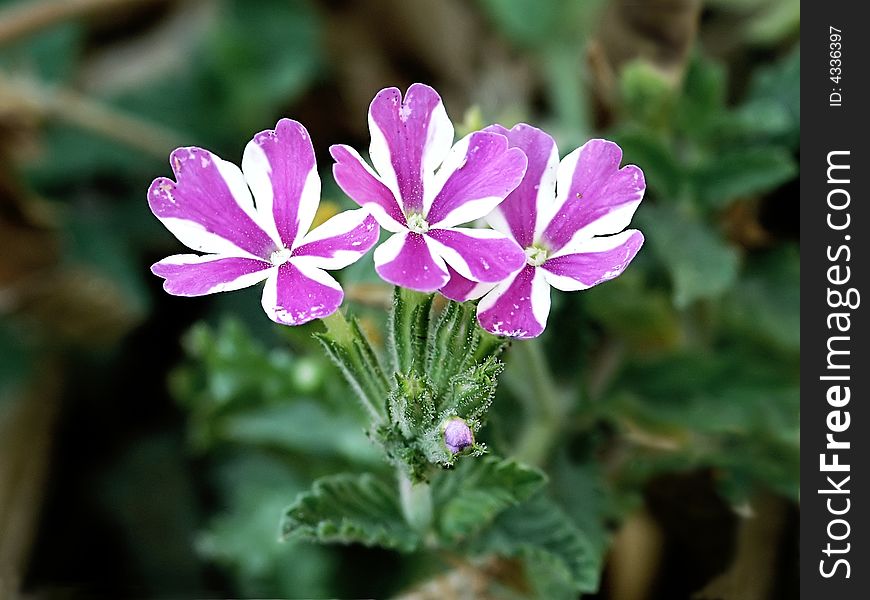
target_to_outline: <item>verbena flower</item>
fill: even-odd
[[[384,229],[395,234],[376,249],[374,259],[377,272],[387,282],[426,293],[439,289],[449,281],[448,266],[470,280],[478,282],[499,282],[523,265],[525,258],[521,249],[503,233],[487,229],[460,228],[456,226],[481,218],[493,210],[521,182],[526,166],[526,158],[520,148],[509,148],[507,138],[495,131],[472,133],[453,145],[454,130],[437,92],[426,85],[414,84],[409,88],[403,101],[399,89],[389,88],[379,91],[370,105],[368,119],[371,137],[369,153],[376,172],[371,169],[354,149],[344,145],[333,146],[330,150],[336,162],[333,169],[336,181],[348,196],[370,211]]]
[[[522,148],[528,158],[528,168],[522,183],[487,218],[491,226],[510,235],[525,251],[525,266],[497,285],[476,283],[457,270],[451,273],[451,281],[440,291],[449,298],[461,301],[482,297],[478,306],[478,320],[481,326],[493,334],[521,338],[532,338],[540,335],[545,328],[550,308],[550,287],[565,291],[583,290],[618,276],[636,255],[644,240],[641,231],[626,228],[644,195],[645,183],[642,171],[634,164],[620,168],[622,152],[616,143],[594,138],[559,161],[555,142],[549,135],[529,125],[520,124],[509,130],[497,125],[484,130],[504,134],[512,147]]]
[[[364,209],[342,212],[309,232],[320,201],[321,184],[308,131],[297,121],[281,119],[274,130],[259,132],[245,148],[241,169],[206,150],[194,147],[176,149],[169,159],[176,181],[158,177],[149,188],[148,199],[152,212],[187,247],[206,254],[179,254],[163,259],[152,266],[152,272],[165,279],[164,289],[175,296],[196,296],[244,288],[266,280],[261,304],[272,321],[293,326],[334,313],[344,298],[341,286],[325,271],[339,269],[356,261],[376,243],[379,231],[375,220]]]

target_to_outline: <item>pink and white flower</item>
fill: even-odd
[[[376,249],[374,255],[376,270],[383,279],[396,285],[424,292],[432,292],[444,286],[450,278],[448,267],[472,281],[494,283],[502,280],[521,267],[525,260],[522,249],[505,234],[493,230],[456,227],[486,216],[521,182],[526,166],[526,158],[521,149],[509,147],[507,138],[496,131],[474,132],[453,145],[454,130],[438,94],[429,86],[414,83],[403,98],[397,88],[387,88],[377,94],[370,105],[368,119],[371,138],[369,153],[374,170],[368,166],[354,149],[344,145],[331,146],[330,151],[336,162],[333,172],[338,185],[357,203],[370,211],[384,229],[394,234]]]
[[[637,254],[645,238],[639,230],[626,229],[646,190],[643,172],[633,164],[620,168],[623,153],[616,143],[594,138],[559,161],[555,140],[541,130],[521,123],[510,130],[497,125],[485,129],[507,136],[511,146],[521,148],[528,157],[528,168],[522,183],[486,218],[492,227],[511,236],[525,251],[525,266],[498,284],[482,284],[470,280],[457,270],[451,273],[451,280],[441,291],[446,297],[460,301],[481,298],[478,308],[478,321],[482,327],[493,334],[519,338],[536,338],[545,329],[550,307],[550,287],[565,291],[583,290],[618,276]]]
[[[185,245],[201,254],[178,254],[154,263],[151,272],[165,279],[164,289],[175,296],[197,296],[240,289],[266,280],[261,303],[268,317],[279,324],[296,325],[332,314],[342,302],[343,292],[337,281],[327,273],[355,262],[378,241],[377,221],[364,209],[342,212],[309,232],[320,201],[321,184],[309,135],[301,123],[283,118],[274,129],[258,133],[245,148],[241,169],[206,150],[194,147],[180,148],[171,153],[170,162],[176,181],[158,177],[149,187],[148,200],[152,212]]]

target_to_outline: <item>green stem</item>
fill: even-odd
[[[425,535],[428,531],[432,523],[433,513],[431,489],[429,483],[425,482],[413,483],[402,469],[398,469],[397,474],[403,515],[407,523],[416,531]]]
[[[570,408],[558,390],[547,365],[541,344],[538,340],[515,343],[511,350],[519,356],[515,357],[525,366],[525,373],[528,377],[530,397],[525,398],[526,414],[526,426],[518,441],[516,456],[522,461],[537,465],[544,464],[562,429],[565,416]]]

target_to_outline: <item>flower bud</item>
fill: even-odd
[[[473,432],[463,419],[458,417],[453,417],[446,420],[443,425],[443,432],[445,444],[450,451],[455,454],[474,444],[474,439]]]

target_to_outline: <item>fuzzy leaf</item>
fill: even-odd
[[[698,169],[694,175],[696,187],[702,202],[715,208],[725,207],[731,200],[768,191],[789,180],[797,174],[797,167],[790,154],[778,148],[757,147],[744,149],[713,157]]]
[[[535,589],[538,597],[576,597],[577,593],[595,592],[599,585],[599,561],[589,539],[572,522],[556,504],[539,495],[529,501],[503,512],[488,529],[472,542],[471,551],[477,554],[494,554],[502,556],[523,558],[526,564],[526,575]]]
[[[413,551],[420,541],[418,536],[407,524],[403,518],[396,486],[392,480],[388,482],[371,474],[343,474],[321,478],[316,481],[310,491],[301,494],[285,512],[281,527],[283,539],[309,539],[325,543],[359,543],[369,546],[379,546],[406,551]]]
[[[679,213],[669,207],[648,205],[637,216],[642,228],[648,235],[652,248],[671,274],[673,286],[674,304],[683,308],[699,298],[714,298],[731,288],[737,276],[738,266],[738,256],[736,251],[727,245],[709,228],[690,215]]]
[[[512,459],[502,459],[492,455],[476,460],[462,461],[454,472],[445,472],[433,482],[435,505],[441,508],[438,517],[438,530],[443,537],[452,542],[466,539],[489,524],[502,511],[528,498],[546,483],[546,475],[537,469],[520,463]]]

